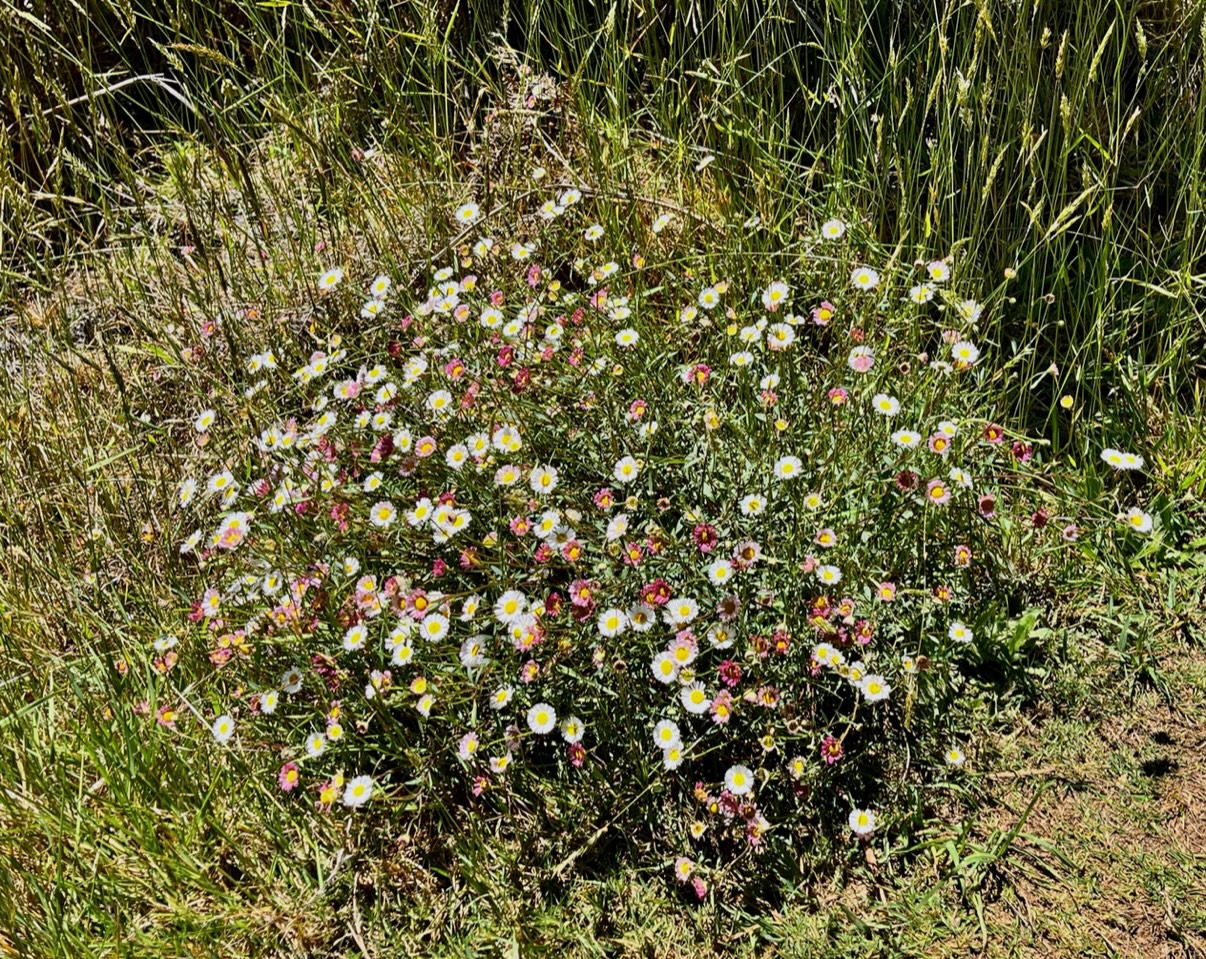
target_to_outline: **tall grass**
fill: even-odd
[[[1203,78],[1205,5],[1196,0],[1137,3],[951,2],[892,5],[857,2],[697,3],[425,3],[310,5],[88,3],[19,5],[7,0],[0,8],[0,74],[5,80],[0,256],[9,290],[24,282],[46,286],[52,258],[118,239],[138,222],[148,180],[161,172],[164,145],[182,140],[210,147],[245,192],[255,146],[273,131],[293,138],[313,154],[304,171],[318,191],[344,188],[353,147],[377,146],[423,159],[431,172],[476,161],[465,152],[467,124],[481,124],[482,90],[499,90],[504,72],[518,62],[552,73],[589,121],[582,163],[632,186],[649,151],[680,157],[712,151],[727,202],[763,214],[768,255],[783,246],[802,207],[872,211],[862,228],[902,259],[956,250],[960,268],[1001,286],[988,320],[1000,345],[1018,354],[1008,394],[1031,422],[1057,426],[1052,400],[1066,392],[1131,426],[1146,422],[1139,395],[1153,389],[1167,404],[1186,398],[1206,335],[1199,294],[1206,279],[1206,242],[1200,222],[1206,107]]]

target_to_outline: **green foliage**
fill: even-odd
[[[663,952],[689,940],[723,954],[815,940],[814,954],[928,954],[936,936],[969,944],[993,926],[992,893],[1040,850],[1058,872],[1068,869],[1031,818],[981,830],[970,822],[998,759],[990,729],[1018,733],[1020,709],[1078,717],[1103,690],[1187,696],[1167,650],[1200,636],[1203,465],[1198,377],[1202,347],[1203,4],[824,3],[220,4],[0,2],[0,291],[13,310],[0,318],[0,730],[0,934],[21,954],[269,954],[371,954],[380,942],[412,954],[451,934],[497,954]],[[901,812],[865,867],[848,839],[825,834],[850,808],[835,801],[796,850],[769,842],[758,874],[795,877],[786,892],[744,882],[748,861],[713,875],[715,895],[687,917],[669,879],[668,825],[682,818],[650,759],[640,778],[569,789],[569,770],[524,778],[508,802],[471,818],[438,787],[452,769],[444,730],[421,750],[377,731],[349,755],[385,771],[390,809],[377,818],[309,814],[271,775],[301,732],[218,751],[200,724],[257,688],[257,670],[217,674],[191,659],[174,688],[151,668],[145,641],[182,617],[202,584],[175,552],[186,530],[167,508],[180,476],[217,451],[241,478],[254,478],[256,455],[230,438],[192,447],[190,422],[201,407],[231,409],[234,423],[302,411],[302,391],[242,399],[244,358],[271,343],[298,365],[340,332],[356,350],[385,347],[387,329],[316,293],[313,277],[337,261],[359,282],[382,270],[420,299],[433,267],[466,255],[450,210],[473,194],[488,215],[523,210],[522,231],[553,185],[592,184],[587,200],[610,240],[640,243],[650,265],[633,287],[654,315],[640,318],[642,391],[671,405],[673,358],[699,344],[677,327],[661,327],[706,279],[731,279],[743,325],[768,281],[787,276],[803,298],[832,294],[853,264],[817,261],[815,225],[833,214],[850,220],[850,245],[891,279],[891,308],[850,307],[900,355],[924,348],[927,327],[899,305],[915,258],[950,257],[960,287],[986,304],[975,342],[992,361],[965,397],[964,415],[999,418],[1033,441],[1042,465],[1008,481],[993,537],[972,545],[985,571],[967,605],[976,639],[953,670],[931,672],[934,696],[876,728],[882,750],[976,743],[969,769],[945,782],[911,764],[884,804]],[[718,391],[726,438],[755,437],[721,469],[701,423],[662,417],[682,453],[650,449],[648,461],[684,479],[675,496],[717,510],[778,437],[747,384]],[[813,399],[790,414],[853,478],[858,463],[885,477],[889,462],[869,429],[825,436]],[[1097,458],[1104,445],[1143,453],[1144,473],[1112,474]],[[874,884],[886,904],[826,899],[837,881]],[[1150,885],[1190,886],[1192,871],[1168,864],[1135,870]],[[531,411],[540,448],[560,450],[563,420]],[[645,232],[658,211],[677,215],[673,251]],[[896,650],[937,623],[902,617],[887,643]],[[1151,535],[1128,533],[1116,521],[1134,503],[1153,516]],[[782,568],[775,586],[793,608],[808,593]],[[851,554],[860,571],[891,550],[870,541]],[[182,354],[215,319],[206,361]],[[843,523],[870,506],[854,480]],[[154,724],[160,706],[177,707],[177,734]],[[914,547],[927,531],[888,509]],[[1086,533],[1067,545],[1058,529],[1073,516]],[[554,240],[569,276],[575,236]],[[901,396],[910,415],[932,412],[913,391]],[[611,464],[599,449],[574,482]],[[920,864],[932,853],[939,882],[927,885]],[[801,382],[831,370],[819,352]],[[707,358],[720,370],[730,353],[713,342]],[[527,176],[537,158],[551,173],[539,186]],[[1083,657],[1101,654],[1101,672],[1081,673]],[[859,774],[841,788],[874,788],[875,777]],[[1041,534],[1030,519],[1039,508],[1052,516]],[[681,507],[653,518],[686,525]]]
[[[907,4],[897,10],[857,3],[696,4],[390,4],[386,9],[298,4],[159,7],[91,0],[86,5],[5,4],[0,70],[8,81],[3,142],[8,209],[0,246],[11,271],[28,269],[45,284],[47,254],[77,250],[80,226],[118,236],[143,213],[146,161],[155,162],[164,137],[192,139],[217,151],[217,161],[246,189],[249,154],[268,132],[294,137],[317,154],[307,174],[324,195],[350,174],[352,150],[376,147],[423,158],[443,175],[474,161],[465,132],[483,121],[487,91],[499,92],[517,62],[552,75],[564,104],[591,118],[578,162],[598,178],[633,188],[642,174],[633,159],[654,145],[678,164],[709,151],[725,159],[722,201],[743,216],[758,211],[774,237],[791,233],[801,203],[869,210],[869,232],[905,260],[934,249],[957,250],[994,286],[1008,268],[1020,274],[1007,302],[991,318],[995,342],[1018,359],[999,384],[1028,418],[1064,440],[1054,399],[1070,393],[1089,414],[1147,424],[1143,397],[1152,391],[1176,403],[1202,349],[1202,236],[1197,217],[1203,168],[1203,9],[1200,3],[1046,5],[1034,2]],[[59,40],[85,36],[82,50]]]

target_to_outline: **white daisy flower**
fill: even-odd
[[[463,204],[455,210],[455,216],[457,220],[463,224],[470,224],[476,221],[480,216],[480,210],[479,205],[471,201]]]
[[[870,674],[864,676],[859,684],[859,688],[865,700],[869,702],[877,702],[887,699],[891,691],[890,687],[883,676]]]
[[[680,691],[680,699],[685,709],[690,713],[699,715],[707,712],[711,705],[711,701],[702,682],[696,681],[682,687]]]
[[[506,707],[511,701],[513,697],[513,687],[505,686],[499,688],[492,694],[490,704],[491,708],[495,711],[500,711]]]
[[[967,365],[974,365],[979,358],[980,352],[978,348],[969,342],[960,340],[952,346],[952,358],[959,363]]]
[[[960,643],[970,643],[974,638],[974,632],[961,622],[953,622],[948,629],[948,636],[952,641]]]
[[[823,584],[831,586],[839,583],[842,579],[842,574],[840,570],[837,566],[829,565],[823,565],[818,567],[815,574],[817,579]]]
[[[677,662],[669,652],[664,651],[657,654],[651,662],[651,670],[655,678],[660,682],[667,685],[674,682],[677,678],[679,669]]]
[[[734,574],[734,568],[731,562],[723,557],[712,562],[707,568],[707,573],[709,580],[713,585],[720,586],[729,582],[732,578]]]
[[[880,279],[879,275],[875,270],[865,266],[861,266],[854,269],[851,274],[851,285],[856,289],[863,291],[868,291],[873,289],[879,285]]]
[[[553,466],[540,466],[532,470],[529,481],[532,489],[535,493],[542,495],[550,493],[556,488],[558,481],[558,472]]]
[[[766,501],[764,497],[759,494],[749,494],[740,500],[739,504],[742,514],[746,516],[755,516],[760,514],[766,509]]]
[[[868,810],[853,809],[849,816],[848,823],[851,830],[860,837],[870,835],[876,829],[876,818],[874,813]]]
[[[627,533],[629,526],[629,516],[625,513],[621,513],[612,518],[607,525],[605,536],[607,541],[614,541],[620,539]]]
[[[976,323],[982,314],[983,306],[972,299],[968,299],[960,302],[957,306],[957,311],[961,318],[972,324]]]
[[[515,590],[510,590],[503,593],[496,602],[494,608],[495,617],[505,625],[512,625],[521,621],[526,614],[527,606],[527,598],[522,592]]]
[[[211,428],[216,420],[216,412],[210,408],[201,412],[196,418],[194,422],[194,428],[197,433],[205,433]]]
[[[973,479],[971,475],[964,470],[958,467],[953,467],[949,472],[949,479],[958,486],[962,488],[971,488],[973,484]]]
[[[361,806],[371,798],[375,786],[372,779],[368,774],[353,778],[346,784],[343,796],[343,804],[351,809]]]
[[[642,633],[647,632],[653,628],[656,623],[656,612],[653,607],[643,603],[638,603],[627,612],[628,624],[635,632]]]
[[[774,465],[774,474],[777,479],[782,480],[787,480],[797,478],[802,470],[802,462],[797,456],[787,455],[779,458]]]
[[[196,479],[192,478],[187,478],[181,482],[177,492],[177,502],[180,507],[185,507],[194,499],[198,488],[198,483]]]
[[[568,743],[573,744],[581,741],[584,735],[585,729],[585,724],[581,719],[575,716],[571,716],[562,721],[561,726],[561,733],[564,740]]]
[[[726,789],[735,796],[741,796],[750,793],[755,782],[753,772],[746,766],[739,764],[729,767],[724,776],[724,781]]]
[[[234,734],[235,726],[233,718],[229,715],[223,714],[215,719],[211,727],[211,732],[216,742],[223,744],[228,743]]]
[[[597,622],[600,634],[609,638],[617,636],[623,633],[628,624],[627,616],[622,610],[611,608],[602,612],[599,616]]]
[[[318,279],[318,286],[321,292],[327,292],[337,287],[342,280],[345,272],[339,268],[334,268],[321,274]]]
[[[877,412],[885,416],[891,417],[896,415],[900,409],[900,403],[896,398],[887,394],[880,393],[873,396],[872,401],[872,408]]]
[[[536,734],[543,735],[552,731],[556,724],[556,714],[552,706],[545,703],[537,703],[530,708],[526,717],[529,728]]]
[[[678,597],[670,600],[663,609],[663,615],[668,623],[672,625],[686,625],[695,619],[699,612],[699,607],[695,600],[687,597]]]
[[[638,477],[640,470],[638,462],[631,456],[625,456],[617,461],[614,467],[613,475],[617,482],[625,484],[632,482]]]
[[[299,669],[295,668],[290,668],[283,673],[280,684],[284,692],[291,694],[299,692],[303,684],[303,675]]]
[[[307,737],[305,749],[308,757],[312,758],[316,758],[320,756],[325,752],[328,740],[323,733],[313,733]]]
[[[346,651],[356,651],[363,647],[368,637],[368,630],[364,624],[357,624],[350,627],[345,633],[342,645]]]
[[[950,276],[950,268],[946,263],[940,260],[930,261],[926,268],[928,276],[932,282],[939,283],[944,282],[948,280]]]
[[[381,528],[387,528],[393,523],[397,515],[397,511],[393,504],[387,501],[382,501],[375,504],[370,511],[370,522],[375,526]]]
[[[841,238],[846,232],[846,226],[843,221],[836,219],[828,219],[821,227],[820,232],[822,237],[828,240],[836,240]]]
[[[796,333],[792,325],[785,323],[776,323],[767,328],[767,346],[774,351],[781,351],[792,345],[796,338]]]
[[[441,613],[430,613],[422,621],[419,628],[421,634],[428,642],[435,642],[444,638],[449,633],[449,619]]]
[[[1136,532],[1145,534],[1151,531],[1154,525],[1152,516],[1148,513],[1136,507],[1132,507],[1123,517],[1124,521],[1130,529]]]
[[[653,732],[653,738],[656,745],[663,749],[681,746],[682,742],[679,726],[671,720],[661,720],[655,726]]]
[[[785,303],[790,292],[790,288],[786,282],[782,281],[774,281],[763,291],[762,298],[762,303],[766,309],[772,311],[776,310],[784,303]]]

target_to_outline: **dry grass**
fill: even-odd
[[[1200,650],[1181,651],[1167,659],[1164,666],[1177,677],[1172,704],[1148,690],[1136,702],[1110,709],[1094,723],[1081,718],[1053,720],[1013,743],[1014,762],[1024,765],[1054,761],[1059,771],[1031,813],[1026,829],[1052,845],[1047,849],[1022,841],[1004,869],[1005,883],[989,914],[997,931],[1009,933],[997,945],[1001,955],[1035,956],[1112,955],[1144,959],[1206,956],[1206,822],[1201,814],[1206,797],[1206,658]],[[1007,815],[1025,804],[1036,785],[1028,782],[1001,793],[996,814]]]

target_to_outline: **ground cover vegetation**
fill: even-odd
[[[1196,3],[1081,4],[461,5],[4,5],[0,266],[4,294],[0,815],[0,941],[16,955],[684,954],[885,955],[1198,955],[1203,948],[1201,560],[1202,161],[1204,8]]]

